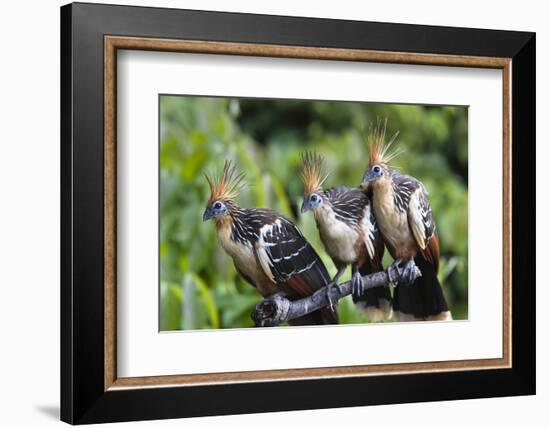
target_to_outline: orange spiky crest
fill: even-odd
[[[235,165],[230,161],[226,159],[221,177],[212,177],[206,174],[204,174],[210,189],[210,196],[208,200],[208,205],[217,200],[230,201],[232,202],[238,195],[244,186],[244,173],[237,174]]]
[[[397,149],[390,152],[390,148],[399,135],[399,130],[391,137],[387,143],[385,142],[385,138],[387,123],[387,118],[382,122],[379,118],[375,127],[371,125],[368,136],[369,158],[369,166],[378,165],[387,166],[389,162],[402,152],[402,149]]]
[[[330,173],[325,171],[325,163],[323,157],[314,152],[305,152],[301,154],[302,166],[301,176],[304,186],[304,194],[308,195],[311,193],[319,191],[322,189],[322,185],[328,177]]]

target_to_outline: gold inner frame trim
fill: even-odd
[[[512,183],[511,152],[511,58],[448,55],[297,46],[240,43],[110,36],[104,36],[104,330],[104,390],[151,387],[188,386],[211,384],[280,381],[320,378],[357,377],[376,375],[389,375],[415,373],[506,368],[511,367],[511,270],[511,187]],[[254,371],[117,378],[116,355],[116,179],[116,115],[117,53],[118,49],[271,57],[427,65],[487,68],[501,69],[503,85],[503,289],[503,341],[502,358],[411,363]]]

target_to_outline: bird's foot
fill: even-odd
[[[387,269],[388,276],[391,283],[396,285],[397,284],[401,282],[403,277],[404,266],[402,266],[402,260],[398,259],[396,259]]]
[[[355,271],[352,276],[351,286],[352,296],[354,302],[357,302],[362,295],[364,294],[363,279],[361,275],[358,271]]]
[[[340,288],[338,284],[334,281],[331,281],[326,287],[326,291],[327,299],[329,303],[329,307],[334,313],[335,309],[335,304],[336,304],[333,300],[331,296],[332,292],[332,289],[335,288],[337,289],[339,294],[340,294]]]
[[[417,277],[418,276],[417,274],[418,268],[417,268],[413,257],[410,257],[408,261],[405,263],[402,278],[403,279],[402,283],[408,285],[412,284]]]
[[[422,275],[419,270],[414,261],[414,257],[410,257],[406,262],[400,259],[393,262],[387,269],[390,280],[393,284],[398,283],[404,285],[410,285],[417,278]]]

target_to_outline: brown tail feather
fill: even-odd
[[[398,285],[395,290],[393,304],[393,311],[408,315],[410,319],[435,319],[442,314],[450,312],[440,284],[437,277],[433,264],[422,255],[415,256],[415,263],[420,270],[422,275],[409,285]]]
[[[428,242],[428,244],[424,250],[422,250],[422,254],[426,260],[427,260],[433,265],[436,275],[439,271],[439,258],[440,252],[438,235],[434,233],[432,237]]]
[[[392,298],[390,288],[389,286],[380,286],[367,290],[363,297],[355,301],[357,307],[366,313],[368,319],[373,322],[379,322],[390,318],[392,314]],[[363,276],[383,270],[380,263],[376,263],[372,264],[367,262],[359,270],[360,274]]]
[[[332,311],[329,307],[325,307],[317,311],[313,312],[311,317],[305,316],[299,319],[302,321],[309,321],[309,324],[338,324],[338,315],[336,311]],[[304,277],[300,275],[295,275],[287,281],[286,285],[290,291],[290,293],[296,294],[298,299],[312,295],[315,290],[309,285]],[[291,325],[307,325],[307,322],[301,322],[297,320],[297,321]],[[318,311],[321,316],[315,315]]]

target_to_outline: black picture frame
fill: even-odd
[[[535,37],[535,33],[260,15],[75,3],[61,7],[61,420],[75,424],[341,407],[535,394]],[[104,35],[110,35],[373,50],[437,54],[502,57],[512,58],[512,207],[522,207],[512,210],[512,367],[507,369],[477,370],[377,376],[116,390],[104,390],[104,221],[104,126]]]

